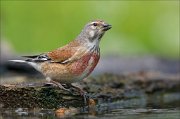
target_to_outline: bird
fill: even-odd
[[[17,62],[22,62],[26,63],[30,65],[45,76],[47,81],[54,84],[63,90],[68,91],[70,90],[66,88],[61,84],[69,84],[79,82],[88,77],[95,68],[99,61],[100,57],[100,49],[99,45],[102,37],[105,33],[107,31],[112,28],[112,26],[104,21],[102,20],[94,20],[89,22],[88,22],[77,37],[66,45],[51,51],[32,56],[23,56],[27,58],[24,60],[12,60],[10,61]],[[84,96],[84,91],[80,89],[80,91]]]

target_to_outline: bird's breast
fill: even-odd
[[[100,58],[98,53],[87,53],[87,54],[80,58],[80,59],[73,63],[72,64],[70,67],[71,72],[75,75],[80,79],[82,79],[86,77],[93,71],[97,64],[99,60],[99,58]]]

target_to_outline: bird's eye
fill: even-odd
[[[94,26],[97,26],[97,23],[93,23]]]

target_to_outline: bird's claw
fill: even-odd
[[[84,101],[84,105],[87,105],[87,99],[89,98],[86,91],[80,90],[80,92],[79,92],[81,96],[83,96]]]

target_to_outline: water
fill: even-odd
[[[37,108],[31,109],[25,108],[7,109],[1,108],[0,111],[0,119],[51,119],[68,118],[89,119],[95,118],[100,119],[112,119],[110,118],[117,119],[179,119],[180,117],[180,113],[179,102],[174,101],[172,102],[166,101],[169,103],[164,103],[164,101],[160,103],[157,104],[159,101],[154,98],[156,103],[151,102],[153,101],[147,102],[147,101],[145,97],[141,98],[143,99],[136,99],[122,100],[118,100],[111,102],[113,100],[106,101],[106,102],[102,99],[98,100],[98,104],[97,104],[93,106],[77,108],[70,107],[68,108],[60,108],[58,112],[57,109],[41,109]]]
[[[17,119],[15,118],[22,119],[32,119],[30,118],[37,119],[46,119],[44,118],[52,119],[65,118],[63,117],[70,118],[74,118],[85,119],[89,118],[90,119],[92,118],[105,119],[111,118],[116,119],[154,119],[179,119],[180,115],[180,110],[175,108],[173,109],[150,109],[142,108],[139,108],[135,109],[119,109],[111,110],[107,112],[102,113],[98,112],[92,113],[82,113],[74,115],[58,115],[54,113],[54,110],[41,110],[41,113],[34,112],[25,112],[17,113],[16,111],[10,110],[6,111],[0,115],[0,119]]]
[[[138,109],[125,109],[113,110],[109,113],[106,114],[100,117],[104,119],[111,118],[113,117],[113,119],[140,119],[144,118],[149,119],[178,119],[180,112],[179,110],[173,109],[144,109],[142,108]]]

